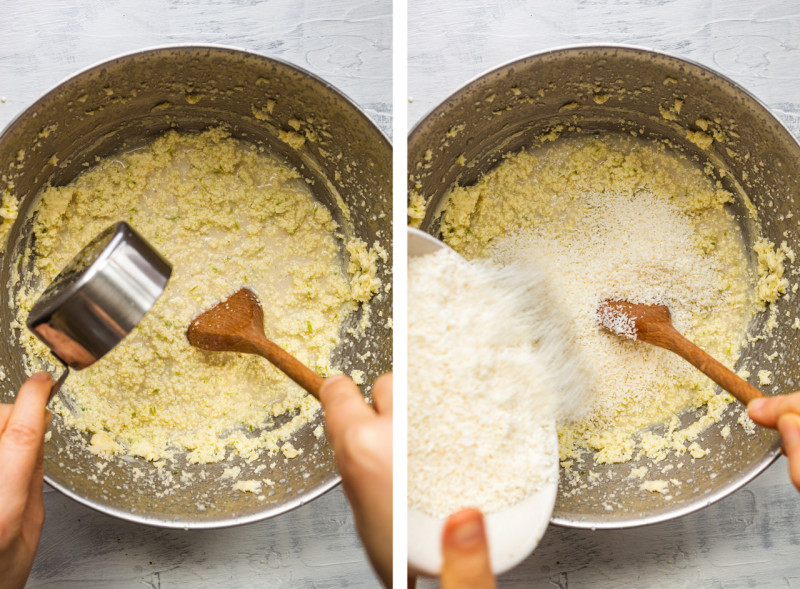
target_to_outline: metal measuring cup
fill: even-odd
[[[80,370],[92,364],[108,352],[126,336],[152,307],[165,288],[173,268],[147,241],[125,222],[119,222],[99,234],[72,259],[45,290],[33,306],[26,321],[27,327],[48,346],[53,354],[65,367],[65,371],[56,382],[50,396],[54,396],[68,376],[70,368]]]

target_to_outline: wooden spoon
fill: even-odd
[[[261,355],[278,368],[317,399],[324,379],[279,346],[265,337],[263,322],[263,311],[256,295],[250,289],[242,288],[226,300],[218,304],[196,317],[187,329],[186,336],[192,346],[208,351],[227,351]]]
[[[598,308],[598,319],[605,328],[619,335],[628,336],[674,352],[686,360],[747,406],[750,400],[764,396],[760,391],[680,334],[671,323],[669,309],[663,305],[654,305],[636,304],[624,301],[604,301]]]

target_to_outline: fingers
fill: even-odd
[[[3,532],[19,530],[31,490],[39,487],[33,483],[45,431],[46,413],[45,408],[53,382],[49,376],[39,372],[27,380],[21,387],[12,410],[0,439],[0,496],[5,499],[0,504],[0,520],[8,526]]]
[[[387,373],[380,376],[375,382],[373,388],[373,403],[378,414],[392,415],[393,404],[392,400],[393,396],[393,378],[392,373]]]
[[[483,515],[477,509],[465,509],[450,516],[445,524],[442,541],[443,557],[443,565],[441,577],[441,589],[487,589],[496,587],[494,576],[491,570],[489,554]]]
[[[363,397],[359,389],[350,378],[340,375],[335,375],[325,380],[320,390],[320,400],[323,407],[325,420],[329,435],[334,445],[341,441],[347,429],[355,424],[368,419],[374,418],[374,413]]]
[[[788,459],[790,476],[795,487],[800,491],[800,392],[799,392],[762,399],[755,399],[748,404],[748,413],[753,421],[765,427],[777,428],[782,438],[784,451]]]
[[[0,437],[5,429],[8,419],[10,416],[13,409],[13,405],[7,404],[2,404],[0,407]]]
[[[748,413],[754,422],[765,427],[776,428],[781,415],[791,412],[791,413],[800,414],[800,392],[790,393],[792,394],[781,395],[777,395],[773,397],[761,399],[755,399],[748,404]]]
[[[40,448],[29,488],[29,492],[28,501],[23,515],[22,532],[25,540],[34,550],[38,543],[44,521],[45,515],[43,496],[43,477],[44,473],[43,468],[44,447],[43,444]]]
[[[353,510],[356,527],[376,571],[387,587],[391,585],[392,555],[392,441],[391,415],[380,416],[366,401],[352,380],[343,376],[335,376],[326,380],[320,391],[320,398],[323,408],[327,431],[334,450],[345,493]],[[380,407],[386,408],[386,393],[378,392]],[[387,384],[376,383],[376,389],[387,391]]]
[[[346,486],[360,493],[360,489],[375,485],[372,477],[382,472],[386,464],[391,465],[391,415],[379,416],[362,396],[358,388],[350,378],[337,376],[326,380],[320,391],[320,399],[322,403],[327,430],[336,454],[338,465]],[[391,380],[377,379],[375,389],[381,409],[391,408]],[[384,422],[389,419],[389,428]]]
[[[781,416],[778,421],[777,426],[783,441],[783,445],[789,464],[790,477],[796,488],[800,491],[800,415],[792,413],[788,413]]]
[[[14,404],[0,404],[0,436],[2,436],[9,418],[13,410]],[[47,424],[48,426],[52,418],[52,414],[49,410],[45,410]]]

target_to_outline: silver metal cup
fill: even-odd
[[[28,328],[49,347],[54,355],[69,368],[80,370],[92,364],[116,346],[141,320],[152,307],[165,288],[172,271],[170,263],[151,247],[149,243],[125,222],[119,222],[101,233],[79,252],[46,289],[33,306],[26,322]],[[68,372],[62,376],[54,389],[54,394]]]

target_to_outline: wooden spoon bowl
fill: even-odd
[[[265,337],[263,321],[263,311],[257,296],[250,289],[242,288],[227,299],[196,317],[191,323],[186,333],[187,338],[192,346],[208,351],[226,351],[260,355],[268,360],[317,399],[324,379],[279,346]]]
[[[763,393],[687,339],[677,331],[671,322],[669,309],[664,305],[654,305],[638,304],[625,301],[604,301],[598,308],[598,319],[602,326],[614,333],[649,343],[676,353],[697,368],[725,390],[746,405],[753,399],[763,397]]]

